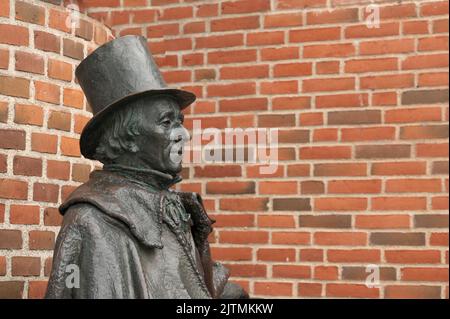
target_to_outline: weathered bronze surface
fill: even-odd
[[[55,248],[52,270],[46,294],[46,298],[248,298],[247,293],[239,286],[228,281],[229,271],[222,265],[211,260],[209,243],[207,239],[212,230],[213,221],[208,217],[199,194],[170,190],[171,186],[180,181],[181,160],[183,145],[190,137],[183,125],[183,116],[181,111],[196,99],[192,93],[167,88],[149,52],[144,37],[126,36],[112,41],[96,50],[80,64],[76,72],[77,78],[93,110],[94,116],[84,129],[80,141],[81,152],[86,158],[102,160],[104,167],[91,173],[89,181],[77,188],[59,208],[64,217]]]

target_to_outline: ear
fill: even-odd
[[[129,152],[133,153],[137,153],[140,149],[135,140],[130,140],[126,142],[126,148]]]

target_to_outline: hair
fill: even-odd
[[[157,95],[150,98],[139,98],[127,104],[110,113],[105,119],[100,132],[99,142],[94,153],[93,158],[105,164],[112,164],[118,158],[125,153],[129,152],[133,152],[132,146],[137,136],[146,134],[146,122],[144,110],[149,107],[160,98],[164,97],[169,98],[173,97],[166,95]]]

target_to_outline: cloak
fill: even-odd
[[[213,221],[207,215],[200,196],[196,193],[180,192],[164,189],[156,191],[132,176],[125,176],[113,171],[97,170],[92,172],[88,181],[77,188],[59,208],[60,212],[64,217],[61,229],[56,241],[52,269],[45,298],[218,298],[248,298],[247,293],[239,286],[228,281],[229,272],[223,265],[212,261],[207,237],[212,230]],[[173,214],[177,205],[188,216],[190,227],[182,227],[182,220]]]

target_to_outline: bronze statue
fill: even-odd
[[[80,139],[80,150],[86,158],[102,161],[103,169],[92,172],[88,181],[77,188],[59,208],[64,218],[55,248],[52,270],[46,294],[46,298],[248,298],[247,293],[239,286],[228,281],[229,272],[223,265],[212,261],[207,237],[212,230],[212,221],[206,213],[199,194],[174,191],[168,188],[180,181],[181,159],[184,144],[190,137],[188,132],[183,126],[183,115],[180,111],[195,101],[195,94],[167,87],[148,49],[146,39],[138,36],[126,36],[114,40],[98,48],[81,63],[76,70],[76,76],[95,115],[85,126]]]

